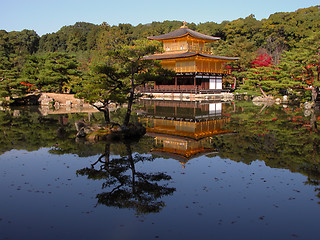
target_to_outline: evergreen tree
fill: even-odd
[[[162,68],[159,62],[147,60],[143,60],[143,56],[152,54],[157,51],[160,51],[159,43],[146,40],[142,40],[137,42],[136,40],[135,45],[129,46],[126,45],[114,50],[109,52],[111,58],[118,70],[121,74],[121,80],[126,85],[129,90],[127,100],[127,112],[123,121],[123,125],[127,126],[129,123],[133,104],[134,100],[138,98],[140,94],[136,92],[136,88],[145,84],[151,81],[162,80],[168,77],[173,77],[173,72]]]
[[[290,51],[285,52],[281,61],[280,66],[282,70],[288,73],[287,81],[290,81],[291,88],[298,89],[312,89],[312,101],[316,101],[317,96],[320,85],[320,33],[318,32],[307,38],[302,40],[297,44],[297,48]]]
[[[45,91],[63,93],[63,92],[70,91],[68,83],[69,84],[73,77],[76,77],[80,75],[78,68],[77,70],[78,64],[76,58],[65,53],[48,53],[44,58],[44,62],[39,72],[39,77],[37,80],[36,85],[40,91]]]
[[[100,111],[104,113],[104,116],[106,123],[110,123],[109,105],[111,102],[122,103],[125,101],[127,90],[125,85],[122,79],[122,73],[117,71],[117,69],[109,64],[101,64],[99,65],[94,65],[92,68],[91,73],[86,76],[84,80],[80,82],[76,89],[78,92],[76,95],[77,97],[82,98],[93,106]]]
[[[21,72],[28,56],[32,54],[37,51],[39,36],[33,31],[28,30],[24,30],[20,32],[15,32],[15,31],[7,33],[7,32],[2,30],[0,33],[0,94],[1,101],[9,103],[12,102],[14,98],[19,97],[23,95],[28,92],[30,85],[24,84],[23,80],[21,76]]]
[[[256,95],[260,93],[265,96],[268,94],[278,95],[281,89],[286,89],[291,85],[287,80],[286,82],[285,74],[282,70],[272,65],[267,67],[266,66],[251,68],[244,72],[245,77],[243,87],[242,85],[241,91],[243,91],[250,95]]]

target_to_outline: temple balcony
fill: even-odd
[[[178,46],[176,47],[167,47],[164,49],[166,54],[167,53],[170,54],[180,52],[187,52],[200,53],[209,54],[213,54],[213,48],[209,47],[195,46]]]
[[[165,85],[162,85],[158,86],[149,86],[141,87],[137,88],[138,91],[142,93],[181,93],[200,94],[215,94],[225,92],[229,92],[229,90],[219,89],[203,89],[202,87],[198,86],[183,86]]]

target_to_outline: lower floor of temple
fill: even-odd
[[[144,92],[179,92],[202,93],[219,93],[223,91],[223,74],[197,73],[184,73],[182,74],[178,74],[174,77],[169,79],[154,82],[153,85],[148,85],[138,90]]]

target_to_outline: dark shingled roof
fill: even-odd
[[[159,60],[168,59],[183,58],[192,57],[197,55],[199,56],[206,57],[214,59],[228,60],[232,61],[233,60],[237,60],[240,58],[234,57],[230,57],[213,55],[200,53],[186,52],[182,53],[178,53],[166,54],[156,54],[142,57],[144,58],[142,59],[149,60]]]
[[[176,30],[169,33],[160,35],[158,36],[148,37],[148,39],[152,40],[156,40],[160,41],[168,39],[171,39],[183,37],[189,35],[195,38],[196,38],[208,41],[208,42],[213,41],[219,40],[220,38],[221,37],[216,37],[210,36],[194,31],[190,29],[185,26],[182,26],[182,27]]]

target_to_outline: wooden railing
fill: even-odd
[[[168,48],[164,49],[166,53],[179,52],[184,52],[188,51],[191,52],[200,53],[213,54],[213,48],[206,47],[194,46],[190,46],[184,47],[179,46],[172,48]]]
[[[208,47],[200,47],[192,46],[188,46],[188,50],[192,52],[201,53],[213,54],[213,49]]]
[[[143,93],[181,93],[200,94],[209,94],[225,92],[229,92],[229,90],[217,89],[201,89],[198,87],[194,88],[187,88],[179,86],[175,87],[176,86],[171,86],[169,87],[141,87],[137,89],[139,91]]]

